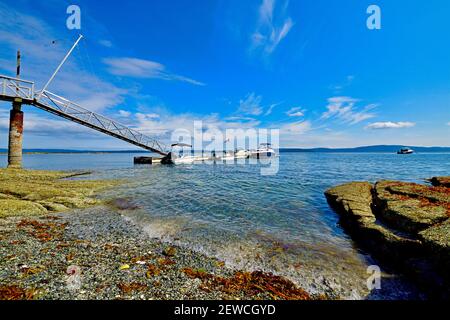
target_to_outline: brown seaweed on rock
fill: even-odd
[[[183,269],[183,272],[190,278],[202,280],[202,288],[205,290],[218,290],[228,294],[237,294],[241,292],[249,296],[256,296],[260,294],[266,294],[275,300],[311,300],[312,298],[307,292],[302,289],[297,288],[292,282],[288,280],[270,273],[264,273],[260,271],[251,272],[236,272],[232,277],[228,278],[213,275],[201,270],[195,270],[188,268]]]
[[[26,290],[15,285],[11,285],[9,286],[0,286],[0,300],[32,300],[37,292],[34,290]]]

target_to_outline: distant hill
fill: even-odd
[[[68,154],[72,154],[77,153],[75,154],[86,153],[138,153],[150,153],[149,151],[141,150],[118,150],[114,151],[102,150],[82,150],[60,149],[24,149],[23,152],[26,153],[51,153]],[[7,149],[0,149],[0,153],[7,153]]]
[[[419,153],[436,152],[450,152],[450,147],[421,147],[417,146],[397,145],[377,145],[373,146],[366,146],[351,148],[313,148],[309,149],[303,148],[281,149],[281,152],[313,152],[334,153],[365,153],[394,153],[403,148],[406,147],[410,148]]]
[[[401,145],[376,145],[374,146],[366,146],[351,148],[281,148],[280,152],[287,153],[291,152],[320,153],[395,153],[402,148],[407,147],[412,149],[418,153],[440,153],[438,152],[450,153],[450,147],[425,147]],[[82,150],[60,149],[24,149],[24,153],[60,153],[66,154],[97,153],[109,153],[113,154],[130,153],[149,153],[148,151],[142,150],[118,150],[114,151],[102,150]],[[0,149],[0,153],[7,153],[7,149]]]

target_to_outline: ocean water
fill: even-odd
[[[24,167],[35,169],[90,170],[94,172],[89,178],[120,178],[129,181],[125,185],[107,192],[104,197],[124,198],[139,209],[128,212],[129,218],[142,225],[144,231],[154,237],[218,257],[233,267],[254,270],[259,269],[285,276],[310,291],[319,293],[328,288],[348,298],[364,298],[371,295],[366,286],[368,266],[376,263],[371,257],[357,247],[340,226],[337,214],[330,209],[323,194],[326,189],[335,185],[351,181],[375,181],[383,179],[395,179],[423,183],[425,178],[450,174],[450,154],[418,154],[405,156],[393,154],[369,153],[282,153],[279,159],[279,172],[274,176],[261,176],[261,166],[256,164],[205,164],[170,166],[134,166],[132,162],[134,154],[70,154],[24,155]],[[415,292],[404,280],[386,272],[383,276],[389,284],[373,298],[398,298]],[[1,156],[0,160],[6,165],[6,156]]]

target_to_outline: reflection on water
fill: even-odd
[[[259,167],[255,165],[226,165],[146,166],[132,167],[132,154],[25,155],[25,165],[30,168],[43,169],[85,169],[94,170],[93,178],[126,178],[130,183],[109,192],[104,196],[127,198],[139,209],[130,213],[131,218],[139,222],[150,235],[180,244],[218,257],[232,266],[249,269],[262,269],[284,275],[311,291],[328,286],[334,289],[344,286],[343,293],[355,297],[367,294],[366,285],[368,258],[355,249],[353,243],[338,225],[337,215],[330,210],[323,195],[324,190],[336,184],[357,180],[376,181],[382,179],[397,179],[420,182],[425,178],[437,175],[447,175],[450,171],[450,154],[418,154],[410,156],[400,156],[392,154],[350,154],[286,153],[281,155],[279,173],[274,176],[261,176]]]

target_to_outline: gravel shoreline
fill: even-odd
[[[270,274],[241,272],[228,268],[223,262],[186,249],[170,245],[149,237],[142,230],[111,207],[98,206],[88,209],[81,209],[59,214],[46,215],[38,217],[17,216],[0,219],[0,299],[94,300],[129,299],[207,300],[214,299],[308,299],[324,297],[313,297],[287,280]]]

